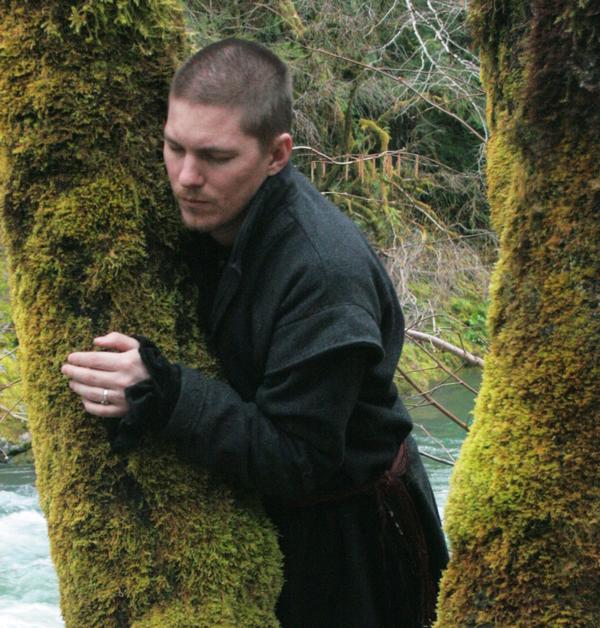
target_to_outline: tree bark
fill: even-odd
[[[216,372],[203,346],[195,318],[195,290],[177,251],[184,237],[162,167],[160,139],[169,78],[186,50],[182,16],[175,0],[33,1],[6,0],[0,7],[0,175],[3,235],[10,267],[12,298],[41,505],[48,522],[52,557],[58,573],[62,612],[67,626],[204,626],[276,626],[273,610],[281,583],[280,556],[274,531],[254,497],[240,497],[201,471],[178,461],[171,449],[150,436],[129,457],[110,454],[104,422],[85,414],[59,370],[69,351],[90,348],[93,337],[111,330],[141,333],[155,340],[170,358]]]
[[[475,411],[475,419],[452,478],[446,519],[453,557],[443,579],[437,626],[600,626],[600,377],[600,309],[597,286],[600,275],[600,117],[598,103],[600,89],[600,9],[597,2],[569,0],[502,1],[476,0],[471,5],[471,20],[480,46],[491,136],[487,151],[488,192],[496,230],[500,236],[500,256],[493,277],[489,320],[492,342]]]

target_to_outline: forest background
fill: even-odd
[[[328,198],[346,212],[363,229],[384,260],[395,283],[409,330],[418,330],[480,355],[487,347],[486,317],[488,276],[496,254],[496,238],[490,229],[484,177],[485,116],[477,55],[470,47],[466,18],[467,3],[461,0],[391,0],[355,1],[281,0],[277,3],[187,1],[188,30],[193,49],[229,35],[251,38],[266,44],[290,64],[294,79],[294,162]],[[22,405],[16,356],[18,349],[10,315],[5,271],[3,267],[0,304],[0,458],[28,461],[30,446],[25,409]],[[409,336],[401,362],[401,371],[424,391],[448,379],[439,364],[451,370],[459,369],[463,361],[451,353],[438,353],[432,344],[426,349]],[[399,375],[399,383],[408,390],[408,383]]]

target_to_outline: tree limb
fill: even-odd
[[[462,358],[466,362],[471,365],[483,368],[484,363],[483,359],[469,352],[464,349],[450,343],[435,336],[422,332],[410,329],[405,330],[405,334],[418,342],[429,342],[438,348],[449,352]]]

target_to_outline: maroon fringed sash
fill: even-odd
[[[416,608],[418,626],[430,626],[435,617],[436,597],[436,586],[430,568],[429,554],[424,531],[419,514],[408,488],[406,474],[409,464],[409,451],[404,441],[397,453],[391,466],[376,483],[375,490],[385,534],[386,532],[396,539],[402,547],[404,553],[408,558],[410,569],[416,580],[419,600]],[[384,542],[384,548],[388,545]]]
[[[288,503],[293,509],[341,501],[360,494],[375,494],[382,524],[381,540],[385,561],[400,560],[399,553],[407,563],[404,567],[416,581],[416,586],[411,588],[419,600],[413,600],[416,626],[429,627],[434,620],[436,600],[436,586],[430,569],[428,549],[422,524],[413,499],[408,489],[406,474],[409,464],[409,454],[407,444],[403,441],[390,467],[376,481],[335,493],[310,496]],[[399,617],[402,626],[407,625]]]

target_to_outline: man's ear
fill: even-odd
[[[271,159],[267,172],[268,175],[274,175],[285,167],[291,156],[293,142],[292,139],[291,134],[286,132],[275,137],[269,150]]]

